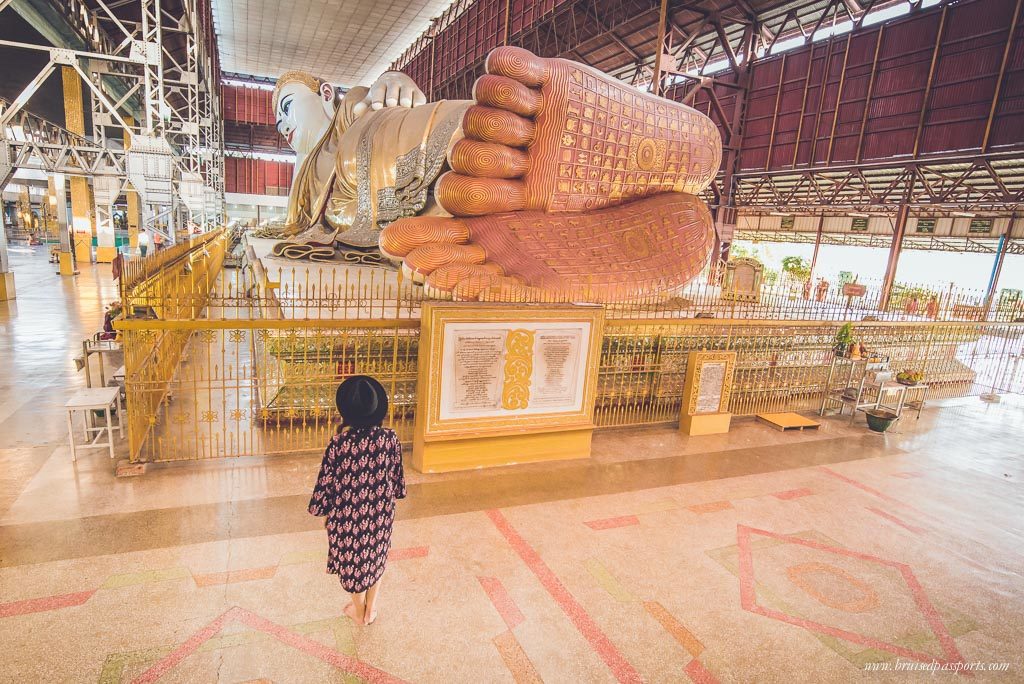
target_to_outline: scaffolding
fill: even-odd
[[[223,223],[223,129],[220,115],[219,70],[209,0],[0,0],[0,12],[19,12],[26,16],[59,16],[66,30],[79,38],[74,48],[0,40],[0,46],[46,54],[49,60],[13,101],[0,101],[0,188],[8,183],[17,169],[26,168],[90,179],[93,185],[95,230],[112,230],[113,203],[126,191],[138,193],[144,229],[172,243],[181,238],[177,230],[191,225],[210,228]],[[50,75],[59,70],[72,70],[87,88],[92,126],[90,134],[72,132],[33,116],[24,108]]]

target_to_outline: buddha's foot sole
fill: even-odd
[[[682,286],[698,274],[706,262],[713,243],[713,222],[707,207],[698,197],[685,193],[665,193],[612,207],[570,214],[555,214],[536,211],[505,212],[479,217],[452,218],[420,217],[402,219],[388,226],[381,235],[382,251],[391,258],[402,262],[403,273],[424,285],[429,297],[492,301],[575,301],[606,302],[634,300]]]
[[[474,86],[475,105],[466,110],[462,125],[463,138],[453,145],[447,158],[452,169],[438,180],[434,193],[439,204],[453,216],[480,216],[502,212],[531,210],[553,212],[588,211],[666,192],[698,194],[715,178],[721,158],[721,139],[711,119],[690,107],[642,92],[610,76],[569,60],[540,58],[521,48],[501,47],[489,53],[486,73]]]

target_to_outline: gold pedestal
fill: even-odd
[[[96,251],[96,259],[97,263],[111,263],[117,255],[117,248],[113,246],[97,246]]]
[[[714,414],[682,415],[679,426],[681,431],[691,436],[700,435],[719,434],[728,432],[730,428],[732,413],[712,413]]]
[[[0,273],[0,301],[6,301],[16,299],[14,274],[9,272],[4,273]]]
[[[88,264],[92,261],[92,234],[84,232],[75,232],[73,235],[73,247],[77,263]]]
[[[419,472],[435,473],[537,462],[586,458],[590,457],[593,428],[567,431],[533,434],[522,434],[416,443],[413,452],[413,465]]]
[[[66,276],[70,276],[75,275],[73,256],[71,252],[61,252],[58,254],[59,264],[59,275]]]

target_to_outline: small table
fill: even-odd
[[[90,366],[90,356],[93,354],[99,354],[99,360],[100,386],[105,386],[106,382],[105,376],[104,359],[104,354],[116,352],[121,350],[121,346],[115,339],[105,340],[98,337],[103,333],[101,332],[90,338],[83,339],[83,352],[84,366],[87,387],[92,387],[92,378]]]
[[[926,402],[928,390],[928,385],[924,383],[918,383],[913,385],[906,385],[905,396],[903,403],[903,407],[916,411],[916,418],[920,419],[921,414]],[[920,393],[919,397],[911,397],[911,393],[916,393]]]
[[[73,421],[75,411],[85,411],[85,433],[86,443],[76,448],[97,448],[108,447],[110,458],[114,459],[114,442],[111,409],[115,408],[117,415],[117,426],[120,437],[124,437],[120,393],[119,387],[104,387],[80,390],[65,404],[69,434],[69,440],[73,462],[77,460]],[[97,427],[92,425],[92,411],[104,411],[106,421],[105,425]],[[106,441],[99,441],[106,434]]]

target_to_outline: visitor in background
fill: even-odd
[[[152,238],[155,251],[159,251],[163,248],[164,242],[164,238],[159,232],[155,232]]]
[[[149,249],[151,240],[147,231],[140,231],[138,235],[138,246],[141,257],[145,257]]]
[[[120,248],[117,248],[116,255],[112,261],[112,276],[114,280],[119,280],[122,274],[124,265],[124,259]]]
[[[343,611],[358,625],[371,625],[377,617],[376,604],[391,542],[396,500],[405,498],[406,492],[400,440],[394,431],[381,425],[388,412],[388,399],[384,387],[372,377],[359,375],[347,378],[336,391],[336,404],[343,420],[327,447],[308,509],[312,515],[325,517],[329,546],[326,572],[338,575],[343,589],[350,594],[351,602]]]
[[[815,298],[817,302],[824,302],[829,289],[829,283],[825,278],[820,278],[817,284],[815,292]]]

